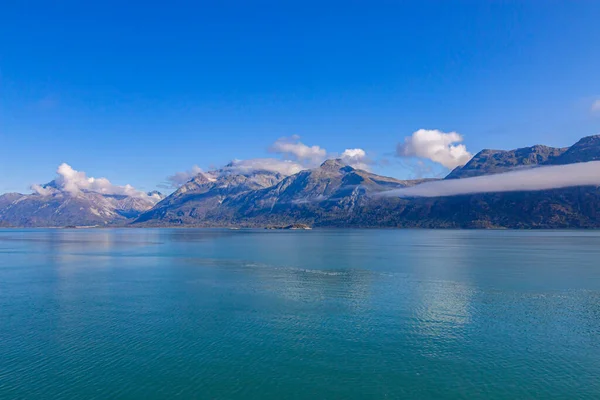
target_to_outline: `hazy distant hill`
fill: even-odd
[[[35,227],[62,226],[90,226],[116,224],[125,224],[129,218],[137,217],[140,213],[151,208],[164,196],[156,192],[143,196],[112,195],[93,192],[82,192],[74,194],[64,191],[54,189],[47,195],[10,193],[0,196],[0,220],[13,226],[31,226]],[[44,186],[48,188],[55,188],[52,182]]]

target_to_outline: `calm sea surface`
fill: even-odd
[[[122,229],[118,230],[6,230],[0,230],[0,398],[55,399],[384,399],[600,399],[600,232],[572,231],[320,230],[307,231]]]

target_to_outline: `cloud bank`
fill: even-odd
[[[66,163],[62,163],[57,169],[57,178],[49,184],[45,185],[32,185],[31,189],[38,194],[42,196],[48,196],[58,192],[65,193],[75,196],[83,192],[94,192],[107,195],[123,195],[141,198],[161,200],[158,194],[150,195],[144,192],[137,190],[131,185],[120,186],[112,184],[107,178],[101,178],[87,177],[85,172],[76,170]]]
[[[600,186],[600,160],[591,162],[554,166],[546,166],[498,174],[459,179],[437,181],[425,183],[411,187],[397,189],[385,192],[385,196],[414,197],[437,197],[479,193],[544,190],[580,186]]]
[[[447,133],[437,130],[418,129],[409,137],[405,138],[403,143],[398,144],[396,151],[397,157],[418,157],[425,158],[440,164],[448,169],[452,169],[465,164],[472,158],[472,154],[468,152],[464,144],[455,144],[463,141],[463,137],[456,132],[451,132]]]

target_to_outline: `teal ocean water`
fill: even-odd
[[[0,230],[0,399],[9,399],[555,399],[600,399],[600,232],[371,230],[316,230],[310,231],[122,229],[114,230],[5,230]]]

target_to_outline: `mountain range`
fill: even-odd
[[[0,226],[116,226],[149,227],[153,226],[252,227],[301,223],[324,227],[415,227],[440,228],[600,228],[600,190],[597,185],[584,182],[581,186],[573,175],[573,186],[552,189],[552,181],[546,190],[530,190],[524,185],[517,190],[505,191],[494,188],[456,195],[422,196],[395,194],[440,184],[447,186],[464,182],[487,183],[481,179],[493,181],[494,176],[507,176],[517,181],[522,171],[560,171],[560,166],[575,164],[588,168],[596,167],[595,161],[600,160],[600,135],[584,138],[569,148],[556,148],[540,145],[508,151],[483,149],[463,166],[453,170],[443,179],[398,180],[351,167],[339,159],[327,160],[318,167],[287,176],[267,170],[238,170],[229,165],[217,170],[199,173],[167,197],[157,192],[139,195],[98,193],[91,190],[65,191],[53,181],[32,194],[10,193],[0,196]]]
[[[101,226],[121,224],[125,224],[145,211],[150,209],[165,197],[160,192],[154,192],[130,195],[126,194],[112,194],[102,193],[86,190],[81,190],[74,193],[60,189],[56,182],[53,181],[41,187],[45,194],[35,193],[31,194],[9,193],[0,196],[0,226],[49,227],[80,226]]]

